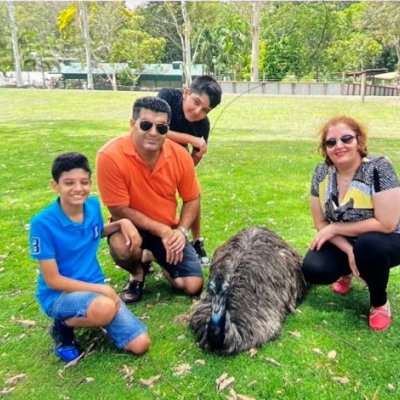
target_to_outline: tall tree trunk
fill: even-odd
[[[115,65],[114,63],[113,68],[114,68],[112,73],[108,75],[108,78],[111,84],[113,92],[118,90],[116,76]]]
[[[42,87],[45,87],[46,86],[45,79],[46,79],[45,77],[45,73],[44,68],[42,55],[40,53],[40,69],[42,77]]]
[[[41,31],[39,36],[40,38],[40,49],[39,54],[40,64],[40,68],[42,76],[42,86],[45,87],[46,87],[46,80],[44,67],[43,56],[43,52],[45,47],[44,43],[46,43],[46,37],[44,31]]]
[[[260,11],[262,6],[262,2],[253,2],[252,6],[251,25],[252,46],[251,53],[251,81],[256,83],[259,79],[259,47],[260,25]]]
[[[93,84],[93,80],[91,60],[91,50],[90,41],[89,26],[87,14],[87,7],[85,2],[79,2],[81,13],[83,25],[83,33],[85,49],[86,58],[87,72],[87,87],[90,91],[94,88]]]
[[[175,28],[180,39],[182,51],[182,70],[186,86],[189,86],[191,83],[191,64],[192,66],[191,47],[190,37],[191,31],[191,25],[190,20],[187,9],[185,0],[181,0],[181,10],[183,21],[183,28],[178,21],[176,16],[174,13],[173,8],[169,6],[168,2],[165,2],[165,5],[172,18]]]
[[[21,71],[21,66],[19,50],[18,45],[17,32],[14,14],[14,4],[11,2],[6,2],[7,14],[11,32],[12,47],[13,49],[14,65],[16,76],[16,83],[17,87],[22,87],[23,83]]]
[[[184,24],[183,31],[183,70],[185,81],[186,86],[190,86],[192,80],[191,73],[192,66],[191,47],[190,35],[191,33],[191,25],[186,5],[186,0],[181,0],[181,7]]]

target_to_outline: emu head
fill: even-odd
[[[207,338],[210,345],[214,350],[222,349],[224,341],[225,335],[226,306],[227,302],[227,296],[229,292],[229,285],[222,275],[210,280],[208,287],[208,291],[211,296],[211,301],[212,309],[210,319],[207,330]]]

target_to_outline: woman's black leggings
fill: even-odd
[[[369,289],[371,306],[376,307],[384,305],[387,300],[387,295],[386,290],[389,278],[389,272],[391,268],[400,264],[400,234],[387,234],[376,232],[370,232],[361,235],[355,240],[353,250],[357,267],[361,276],[366,282]],[[313,284],[330,284],[336,281],[340,276],[350,274],[351,272],[348,261],[347,255],[334,245],[328,242],[318,251],[308,251],[304,259],[302,269],[305,277],[307,281]]]

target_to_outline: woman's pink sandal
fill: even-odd
[[[351,280],[352,280],[352,276],[351,274],[349,275],[345,275],[340,277],[337,281],[332,284],[332,291],[337,294],[342,295],[346,295],[351,291],[352,287]]]

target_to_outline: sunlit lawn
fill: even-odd
[[[299,308],[299,312],[287,318],[280,338],[260,349],[254,357],[246,353],[231,358],[202,352],[196,345],[185,318],[193,300],[173,292],[158,272],[148,278],[144,300],[131,308],[148,326],[153,343],[149,353],[139,358],[116,351],[100,331],[81,331],[79,341],[93,350],[78,366],[65,369],[51,352],[51,341],[48,334],[49,319],[42,315],[34,298],[36,269],[28,254],[27,230],[31,216],[55,198],[49,187],[51,162],[56,155],[65,151],[79,151],[88,155],[93,168],[97,149],[110,138],[127,132],[132,103],[136,97],[150,93],[17,90],[0,91],[0,345],[0,391],[12,391],[9,398],[50,399],[226,399],[230,388],[217,394],[215,380],[224,372],[236,379],[232,387],[236,393],[259,399],[400,399],[400,300],[399,295],[400,277],[398,269],[392,271],[389,290],[394,316],[393,326],[387,333],[372,333],[367,326],[368,294],[359,284],[347,298],[332,295],[329,287],[313,288]],[[370,129],[370,153],[388,155],[400,173],[399,111],[400,98],[368,98],[364,104],[357,98],[242,96],[238,98],[226,95],[222,105],[211,113],[212,129],[208,153],[197,169],[202,186],[203,233],[210,253],[238,230],[251,225],[265,225],[274,230],[304,255],[314,232],[308,208],[308,193],[312,171],[318,161],[316,131],[326,118],[339,113],[348,113],[365,122]],[[103,243],[99,259],[116,290],[123,288],[127,274],[115,268]],[[150,388],[140,382],[158,375],[162,377]],[[177,368],[187,363],[191,368],[186,375],[179,375]],[[24,327],[20,320],[36,321],[33,327]],[[25,373],[18,382],[6,380]]]

